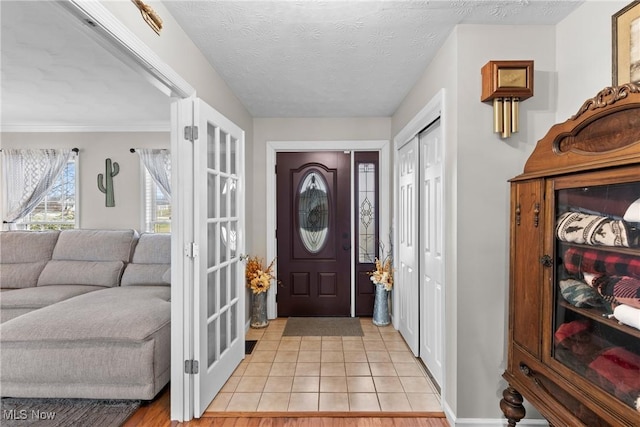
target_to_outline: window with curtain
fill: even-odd
[[[54,182],[53,186],[46,194],[41,202],[28,214],[16,223],[18,229],[34,230],[71,229],[77,227],[77,195],[76,191],[77,185],[77,156],[71,156],[61,173]]]
[[[144,189],[143,193],[145,210],[145,231],[156,233],[171,233],[171,202],[160,189],[156,183],[152,178],[148,170],[144,168]]]
[[[170,151],[165,149],[144,149],[134,149],[140,157],[143,171],[143,195],[145,211],[144,216],[144,228],[146,232],[161,233],[169,233],[171,229],[171,190],[170,186],[171,176],[171,158]]]
[[[77,225],[77,173],[77,149],[2,149],[0,153],[2,169],[2,193],[3,210],[2,215],[3,229],[20,229],[35,230],[73,228]]]

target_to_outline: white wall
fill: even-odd
[[[626,6],[630,1],[601,1],[587,0],[583,5],[557,25],[556,34],[558,95],[557,122],[563,122],[576,113],[585,100],[594,96],[602,89],[612,84],[612,31],[611,16]]]
[[[443,399],[456,418],[477,418],[498,419],[503,417],[498,404],[505,384],[501,377],[506,361],[505,343],[507,320],[508,271],[508,180],[520,172],[535,143],[555,121],[555,29],[551,26],[493,26],[461,25],[456,28],[433,62],[394,115],[392,127],[394,134],[441,88],[445,88],[445,136],[447,163],[446,216],[450,221],[447,230],[446,305],[446,367]],[[521,131],[505,142],[492,132],[492,106],[480,102],[481,84],[480,69],[488,60],[534,59],[536,96],[521,103]]]
[[[457,306],[459,314],[457,335],[458,355],[458,418],[493,418],[502,416],[498,403],[506,384],[500,377],[506,366],[506,354],[509,241],[509,179],[520,173],[536,142],[555,121],[555,29],[551,26],[485,26],[463,25],[458,28],[459,45],[458,56],[458,115],[457,198],[458,298]],[[487,61],[496,59],[534,59],[535,95],[521,103],[521,130],[506,141],[492,131],[492,106],[479,101],[481,93],[480,69]]]
[[[130,133],[110,132],[88,133],[2,133],[2,148],[79,148],[79,158],[78,169],[79,185],[78,192],[80,228],[102,228],[115,229],[124,228],[143,229],[142,219],[143,207],[141,188],[141,168],[138,154],[130,153],[129,148],[170,148],[170,133],[154,132],[136,132]],[[115,207],[105,207],[105,195],[97,188],[97,175],[105,172],[105,158],[110,158],[119,164],[120,172],[113,178],[115,202]]]

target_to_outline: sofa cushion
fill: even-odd
[[[170,284],[170,275],[167,280],[166,272],[170,270],[171,254],[171,236],[167,234],[142,233],[135,247],[132,262],[126,266],[121,283],[122,286],[145,285],[166,285]]]
[[[134,287],[102,288],[96,292],[92,292],[48,306],[19,319],[15,319],[12,325],[2,324],[0,338],[3,344],[8,341],[51,341],[70,340],[74,341],[107,339],[114,340],[137,341],[145,340],[156,330],[170,321],[170,289],[163,286],[150,286],[146,287]]]
[[[3,292],[0,301],[0,321],[4,322],[18,316],[65,300],[86,293],[102,289],[104,287],[94,286],[62,285],[58,286],[38,287],[12,290],[7,292]]]
[[[60,234],[52,255],[52,260],[48,262],[38,279],[37,286],[58,285],[87,285],[111,287],[119,285],[125,263],[129,262],[132,250],[138,237],[136,230],[93,230],[76,229],[72,230],[63,230]]]
[[[170,266],[165,264],[128,264],[125,269],[121,282],[121,286],[135,286],[158,285],[169,285],[170,281],[168,282],[164,276]]]
[[[125,263],[130,262],[132,250],[138,237],[136,230],[102,230],[74,229],[61,231],[51,259],[56,260],[93,261],[121,261]]]
[[[171,264],[171,234],[151,233],[143,233],[140,236],[135,247],[131,262],[138,264]]]
[[[40,275],[37,283],[38,287],[52,285],[86,285],[110,287],[118,286],[121,278],[124,265],[123,261],[63,261],[51,260],[47,264]]]
[[[2,395],[41,397],[133,398],[150,399],[168,382],[170,373],[170,288],[165,286],[131,286],[104,289],[83,295],[43,308],[0,325],[0,342],[3,350],[0,354],[0,381],[3,385]]]
[[[48,260],[41,260],[43,261],[24,263],[0,263],[0,288],[17,289],[31,287],[36,287],[38,279]]]
[[[47,261],[51,259],[55,244],[59,236],[59,231],[9,231],[0,233],[0,288],[23,288],[36,286],[38,278]]]

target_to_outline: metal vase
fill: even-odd
[[[251,305],[251,321],[250,326],[253,328],[264,328],[268,326],[267,313],[267,292],[263,292],[256,294],[252,292]]]
[[[379,326],[385,326],[390,324],[389,304],[388,301],[389,291],[385,290],[384,284],[375,284],[376,288],[374,304],[373,317],[372,321],[374,325]]]

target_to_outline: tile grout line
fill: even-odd
[[[393,368],[395,375],[391,377],[396,377],[400,381],[400,376],[395,363],[390,356],[390,352],[399,352],[401,351],[389,347],[388,343],[392,341],[397,341],[394,339],[385,339],[384,335],[392,335],[394,334],[382,334],[378,329],[372,334],[378,336],[370,340],[365,340],[363,335],[358,342],[362,342],[362,351],[364,352],[368,371],[368,375],[355,375],[350,377],[347,372],[347,363],[363,363],[361,362],[347,362],[345,344],[346,340],[327,339],[325,342],[340,341],[342,359],[340,363],[344,366],[344,376],[347,389],[346,394],[349,395],[361,392],[351,391],[349,384],[348,378],[370,378],[373,388],[373,392],[375,392],[379,411],[382,411],[382,406],[381,394],[385,393],[379,389],[374,380],[374,375],[370,365],[373,363],[389,363]],[[370,351],[368,352],[365,345],[365,341],[380,341],[384,347],[385,351],[389,357],[389,362],[377,362],[370,360]],[[278,343],[275,350],[268,350],[274,352],[273,360],[270,360],[269,372],[265,380],[265,384],[261,388],[260,395],[255,412],[258,412],[257,408],[259,407],[263,397],[265,394],[270,393],[265,391],[268,379],[276,377],[271,375],[271,371],[274,367],[275,362],[280,346],[283,342],[287,342],[292,340],[284,340],[279,327],[278,330],[272,330],[273,335],[280,333],[277,341]],[[322,343],[325,337],[320,337],[320,351],[319,349],[320,356],[318,381],[316,404],[316,411],[310,411],[313,412],[317,412],[321,411],[320,405],[320,401],[323,394],[321,390],[322,377],[330,378],[322,375],[322,358],[323,348]],[[296,378],[304,376],[296,376],[296,370],[294,369],[291,386],[288,392],[282,392],[288,394],[287,409],[288,410],[291,403],[291,396],[295,393],[306,393],[304,392],[293,392],[293,384]],[[302,350],[302,343],[304,337],[300,337],[296,352],[295,362],[291,362],[297,366],[300,361],[300,352],[308,350]],[[403,390],[401,394],[405,398],[407,403],[409,403],[408,393],[404,384],[400,383]],[[420,365],[416,363],[418,369],[422,378],[426,378],[424,371]],[[250,337],[255,338],[259,341],[264,337],[266,331],[263,331],[259,337]],[[349,398],[348,403],[349,407],[348,412],[351,412],[351,402]],[[323,351],[335,351],[335,349],[331,349],[331,346],[327,346],[327,350]],[[245,377],[246,372],[246,368],[240,376],[240,378]],[[232,395],[242,392],[237,391],[237,384]],[[249,360],[245,360],[246,363],[250,363],[253,354]],[[415,412],[410,404],[409,404],[410,410]],[[225,409],[228,408],[231,398],[227,404]],[[365,331],[365,336],[370,335],[371,331],[368,335]],[[335,392],[328,392],[325,394],[330,394]],[[397,392],[387,392],[390,393],[399,393]],[[327,364],[332,362],[323,362]],[[262,340],[265,341],[273,341],[271,340]],[[280,350],[283,351],[291,351],[289,350]],[[433,387],[429,388],[433,391]],[[262,350],[255,349],[259,351],[264,351]],[[382,377],[387,377],[383,375]]]

